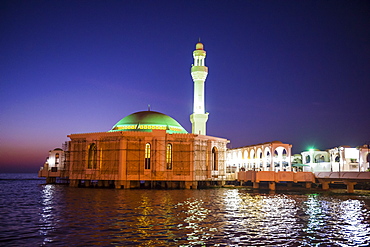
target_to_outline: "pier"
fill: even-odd
[[[240,171],[237,175],[237,180],[242,183],[245,182],[253,182],[253,188],[258,189],[260,182],[268,182],[270,190],[276,190],[276,183],[282,183],[291,182],[296,183],[301,182],[305,183],[305,188],[311,188],[312,183],[320,183],[323,190],[328,190],[330,187],[330,183],[341,182],[346,184],[348,193],[354,193],[354,186],[359,182],[370,182],[370,172],[318,172],[314,173],[310,172],[303,172],[281,171],[276,172],[274,171]]]
[[[354,185],[355,185],[360,182],[370,182],[370,172],[316,172],[315,174],[314,172],[315,178],[320,182],[318,183],[322,184],[322,189],[327,190],[329,189],[329,184],[335,182],[342,182],[347,185],[347,192],[349,193],[353,193],[354,191]]]
[[[258,189],[261,182],[268,182],[270,190],[276,190],[276,183],[287,182],[292,182],[296,183],[300,182],[304,182],[306,188],[310,188],[312,183],[315,183],[315,177],[313,173],[309,172],[301,172],[281,171],[277,172],[273,171],[240,171],[237,176],[238,181],[242,182],[248,182],[248,181],[253,183],[253,188]]]

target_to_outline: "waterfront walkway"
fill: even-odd
[[[301,182],[305,183],[306,188],[310,188],[312,183],[319,183],[322,185],[322,189],[327,190],[329,189],[329,184],[335,182],[342,182],[347,185],[347,193],[354,193],[354,185],[360,182],[370,182],[370,172],[319,172],[315,173],[309,172],[301,172],[281,171],[277,172],[273,171],[240,171],[237,176],[237,180],[243,183],[249,181],[253,183],[253,188],[259,188],[259,182],[268,182],[270,190],[276,190],[276,183],[287,182],[292,182],[296,183]]]
[[[317,172],[315,173],[314,174],[316,179],[322,184],[322,188],[325,190],[329,189],[329,184],[335,182],[342,182],[346,184],[347,186],[347,192],[349,193],[353,193],[354,191],[354,185],[358,183],[359,182],[370,182],[370,172]]]

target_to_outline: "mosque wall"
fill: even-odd
[[[151,132],[129,132],[131,131],[75,134],[69,135],[68,149],[66,159],[66,165],[67,177],[72,181],[71,186],[77,186],[82,184],[89,186],[97,181],[120,181],[121,184],[126,183],[126,187],[138,186],[141,183],[149,181],[201,181],[224,180],[225,171],[226,145],[228,141],[226,139],[200,135],[190,134],[169,134],[162,130],[154,130]],[[132,181],[131,185],[127,185],[127,181]]]

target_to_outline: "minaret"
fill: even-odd
[[[192,124],[192,133],[197,134],[206,135],[206,123],[208,119],[208,113],[205,112],[204,87],[204,83],[206,79],[208,72],[208,67],[205,66],[205,62],[206,52],[203,48],[203,44],[199,42],[196,45],[196,50],[193,51],[194,63],[191,68],[191,75],[194,82],[194,95],[193,114],[190,115],[190,120]]]

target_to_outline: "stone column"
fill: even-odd
[[[276,188],[276,183],[275,182],[271,182],[270,180],[269,185],[269,189],[274,191]]]
[[[321,181],[323,191],[324,190],[328,190],[329,188],[329,182],[325,181]]]
[[[347,193],[354,193],[354,185],[358,183],[355,182],[346,182],[347,188]]]

